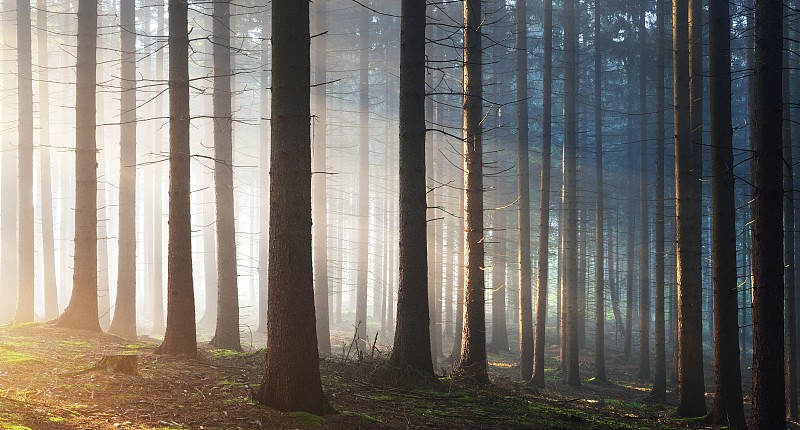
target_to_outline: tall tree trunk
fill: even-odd
[[[712,242],[714,261],[714,286],[715,392],[712,418],[717,425],[729,424],[738,429],[746,429],[743,407],[738,337],[738,307],[736,237],[736,209],[734,193],[734,161],[732,143],[730,56],[730,21],[729,2],[722,0],[710,0],[709,7],[710,99],[711,119],[712,189]]]
[[[403,0],[401,4],[401,51],[399,116],[400,126],[399,157],[399,285],[397,305],[397,317],[394,344],[390,361],[394,367],[412,370],[433,376],[429,323],[426,229],[425,118],[425,50],[426,0]]]
[[[627,157],[628,165],[631,173],[627,179],[627,188],[629,192],[627,199],[627,234],[626,257],[626,331],[628,335],[625,339],[623,350],[626,357],[630,357],[632,353],[632,342],[634,334],[635,309],[634,305],[635,291],[634,287],[635,263],[636,213],[636,201],[634,197],[637,193],[635,179],[636,159],[634,150],[629,150]],[[634,138],[633,133],[633,118],[629,115],[627,119],[627,141],[632,142]],[[633,76],[631,61],[629,57],[626,63],[626,78],[628,83],[632,82]],[[633,112],[633,96],[630,95],[627,102],[627,112]]]
[[[34,219],[33,196],[33,110],[31,12],[30,0],[17,0],[17,45],[18,119],[19,204],[18,257],[19,264],[17,304],[14,322],[18,324],[34,321]]]
[[[518,239],[519,282],[518,286],[520,371],[521,379],[526,382],[532,378],[534,343],[532,313],[532,280],[530,231],[531,227],[530,212],[529,134],[528,119],[528,59],[527,0],[517,0],[515,15],[516,53],[516,97],[518,101],[517,110],[517,139],[518,195],[519,199],[518,212],[519,233]],[[549,242],[540,235],[540,242]],[[542,192],[542,201],[544,202],[544,192]]]
[[[184,0],[169,0],[169,107],[170,111],[169,220],[167,313],[166,331],[162,344],[156,349],[156,353],[195,356],[197,352],[194,292],[192,273],[190,190],[190,131],[188,52],[189,45],[188,30],[188,2]]]
[[[152,333],[156,336],[163,335],[165,326],[164,315],[163,270],[163,236],[162,232],[163,218],[162,190],[163,186],[163,165],[158,162],[153,175],[154,184],[153,195],[153,319]],[[165,45],[162,41],[156,53],[156,82],[163,82],[164,58]],[[159,40],[163,41],[165,20],[164,4],[157,4],[157,33]],[[159,158],[163,159],[162,153],[163,149],[163,127],[159,127],[156,131],[156,136],[153,150]],[[156,118],[161,118],[163,114],[163,97],[159,96],[155,100],[155,108]]]
[[[456,257],[456,261],[460,263],[457,265],[456,288],[456,304],[455,315],[454,342],[449,361],[456,364],[460,358],[463,336],[464,308],[465,282],[464,284],[465,274],[465,268],[464,264],[465,260],[464,243],[466,234],[463,231],[456,234],[456,244],[454,249],[458,250]],[[458,203],[458,208],[464,208],[464,193],[459,192]]]
[[[262,22],[262,39],[260,83],[260,108],[261,120],[259,126],[259,235],[258,266],[258,302],[257,306],[258,320],[257,332],[265,334],[267,330],[268,294],[268,264],[269,242],[269,209],[270,167],[270,148],[271,144],[270,133],[270,96],[269,69],[270,43],[267,39],[271,34],[271,19],[267,1],[264,1],[264,11],[261,18]]]
[[[578,327],[578,270],[577,241],[578,225],[577,190],[577,116],[576,101],[578,85],[577,69],[578,31],[576,27],[576,6],[574,0],[565,0],[563,5],[565,66],[564,85],[564,120],[565,124],[564,155],[565,235],[565,278],[566,328],[565,336],[566,342],[565,381],[570,386],[580,386]]]
[[[136,188],[137,126],[136,54],[135,3],[122,1],[120,5],[121,70],[120,117],[121,122],[120,133],[120,178],[118,256],[118,275],[114,317],[109,332],[130,339],[136,339],[136,225]]]
[[[665,121],[664,117],[665,105],[665,30],[666,0],[657,0],[656,47],[656,139],[655,211],[654,215],[655,235],[654,253],[655,279],[655,314],[654,333],[655,339],[653,364],[654,376],[651,398],[661,402],[666,401],[666,344],[665,321],[665,237],[665,195]]]
[[[543,36],[544,44],[543,73],[542,157],[541,172],[541,194],[539,228],[538,273],[536,308],[536,321],[534,337],[533,363],[531,383],[538,387],[544,387],[546,326],[547,314],[548,287],[549,253],[551,181],[552,121],[552,39],[553,9],[552,0],[544,0],[544,32]],[[523,298],[520,295],[520,309],[524,307]],[[521,373],[526,364],[521,363]],[[527,376],[523,373],[523,380]]]
[[[314,126],[312,164],[312,177],[314,241],[315,300],[318,347],[321,356],[331,356],[328,302],[329,296],[328,263],[326,190],[327,184],[326,169],[327,123],[327,63],[326,59],[327,51],[327,37],[323,34],[327,29],[327,0],[315,1],[314,11],[316,34],[321,34],[315,42],[314,74],[317,85],[314,89],[314,104],[316,115]]]
[[[69,304],[57,321],[56,326],[95,331],[100,331],[98,311],[97,236],[97,203],[96,86],[97,2],[90,0],[80,0],[78,7],[78,36],[76,86],[76,167],[75,241],[73,287]]]
[[[793,174],[792,139],[792,125],[791,108],[789,104],[783,108],[783,128],[782,132],[783,142],[784,208],[783,206],[784,236],[785,329],[786,407],[787,419],[796,421],[798,417],[797,332],[795,307],[796,295],[796,288],[794,276],[795,263],[794,240],[795,225],[794,212],[794,201],[791,195],[794,189]],[[788,103],[790,99],[791,72],[790,67],[790,39],[788,18],[783,23],[783,36],[788,49],[783,51],[782,98]],[[787,17],[793,11],[785,4],[784,11]]]
[[[507,219],[508,217],[504,209],[498,209],[494,211],[494,230],[493,239],[495,243],[492,257],[493,263],[491,271],[492,275],[492,325],[491,340],[487,348],[489,352],[495,353],[509,350],[508,337],[506,321],[506,291],[507,287],[506,276],[506,245]]]
[[[369,260],[369,158],[369,84],[370,17],[369,11],[362,7],[359,16],[359,136],[358,159],[358,260],[356,288],[356,309],[357,343],[359,348],[366,348],[367,336],[367,307]]]
[[[41,204],[42,216],[42,243],[43,265],[44,303],[44,317],[46,321],[50,321],[58,317],[58,297],[55,262],[52,180],[52,167],[50,143],[50,135],[49,76],[48,69],[49,65],[48,34],[47,16],[48,12],[46,0],[37,0],[37,32],[39,75],[40,155]]]
[[[231,17],[229,0],[220,0],[213,3],[213,55],[214,67],[213,87],[214,147],[214,181],[216,201],[218,292],[216,327],[215,333],[210,343],[213,347],[241,351],[239,323],[238,276],[237,271],[233,177],[233,117],[231,103],[232,98],[231,83],[232,79],[231,58]]]
[[[464,377],[479,382],[488,382],[486,347],[485,318],[484,230],[483,201],[483,162],[482,127],[481,122],[483,117],[482,100],[482,25],[484,17],[480,0],[464,0],[463,5],[464,30],[463,35],[463,85],[464,91],[463,110],[464,164],[464,191],[465,264],[464,311],[461,356],[456,370]]]
[[[696,85],[702,76],[694,63],[690,69],[690,50],[697,50],[700,46],[691,47],[689,25],[695,19],[694,32],[698,27],[701,19],[693,5],[700,0],[689,0],[689,5],[679,1],[673,3],[673,22],[675,133],[677,244],[678,290],[678,331],[677,335],[678,349],[678,382],[679,398],[678,415],[691,417],[705,415],[706,411],[704,394],[702,336],[702,288],[700,243],[701,237],[701,175],[702,149],[691,127],[697,124],[689,118],[697,119],[698,112],[689,110],[698,104],[690,102],[690,78]],[[701,93],[691,92],[691,97],[702,97]]]
[[[596,295],[595,318],[595,378],[600,381],[607,381],[605,358],[605,321],[606,317],[605,302],[604,207],[603,170],[603,122],[602,99],[602,69],[603,65],[600,49],[601,25],[601,14],[597,0],[594,7],[594,128],[595,140],[594,144],[595,154],[596,218],[595,253],[595,285]]]
[[[753,275],[753,357],[752,428],[757,430],[785,428],[786,419],[785,378],[784,370],[783,257],[783,227],[782,212],[784,192],[782,180],[782,169],[783,161],[781,127],[783,116],[782,84],[783,14],[782,2],[777,0],[755,0],[755,61],[754,128],[755,135],[753,217],[752,269]]]
[[[322,392],[319,366],[315,319],[312,256],[311,190],[310,81],[310,52],[309,3],[292,0],[272,0],[273,34],[272,132],[274,149],[271,162],[272,175],[270,201],[269,302],[267,344],[268,351],[263,379],[257,398],[260,403],[284,411],[301,411],[319,415],[330,411]]]
[[[5,298],[0,306],[0,318],[3,323],[13,320],[15,309],[18,281],[18,265],[17,226],[18,196],[16,150],[17,142],[13,133],[3,133],[2,140],[2,160],[0,161],[2,174],[2,183],[0,187],[0,233],[2,237],[0,241],[0,265],[3,269],[0,275],[0,291]],[[17,71],[14,67],[16,60],[16,50],[11,47],[16,46],[16,0],[3,0],[3,45],[8,48],[3,49],[3,86],[12,96],[17,87],[18,82],[15,78]],[[17,109],[5,105],[3,112],[3,121],[13,124],[18,120]]]
[[[649,260],[650,247],[649,242],[649,227],[647,179],[647,118],[647,60],[647,31],[645,18],[648,8],[649,0],[640,0],[639,21],[639,75],[639,113],[640,125],[639,129],[640,149],[639,176],[640,229],[639,290],[639,379],[650,380],[650,293]]]

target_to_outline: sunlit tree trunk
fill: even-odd
[[[19,206],[18,245],[18,259],[19,263],[17,305],[14,320],[16,324],[34,321],[34,220],[33,197],[33,113],[31,7],[29,0],[17,0],[16,8],[17,22],[17,61],[18,137]]]
[[[460,360],[456,370],[466,378],[481,382],[488,382],[486,349],[485,316],[485,300],[483,188],[482,101],[482,64],[483,58],[481,37],[483,20],[481,0],[464,0],[463,5],[464,28],[463,33],[463,90],[464,182],[465,186],[464,199],[465,245],[464,251],[465,273],[463,328]]]
[[[544,44],[543,73],[542,134],[541,193],[539,231],[538,270],[536,308],[536,320],[534,336],[532,376],[531,383],[538,387],[544,387],[546,325],[547,315],[548,287],[549,253],[551,178],[552,124],[552,17],[553,10],[552,0],[544,0],[544,33],[543,38]],[[527,379],[523,370],[526,366],[523,362],[520,366],[523,379]],[[520,295],[520,310],[524,305],[522,295]]]
[[[310,61],[309,3],[292,0],[272,0],[273,29],[272,74],[272,113],[271,130],[273,150],[271,154],[269,298],[267,349],[264,377],[256,398],[261,404],[283,411],[300,411],[320,415],[330,411],[323,396],[321,385],[315,322],[312,256],[311,205]]]
[[[58,317],[58,297],[55,262],[52,179],[51,174],[52,167],[50,144],[50,112],[48,60],[49,55],[47,34],[48,30],[47,18],[48,12],[46,0],[37,0],[37,32],[39,75],[39,105],[40,127],[40,169],[41,191],[42,229],[43,274],[44,292],[44,317],[46,321],[50,321]]]
[[[2,134],[2,158],[0,162],[2,169],[2,184],[0,184],[0,234],[0,265],[3,269],[0,275],[0,291],[4,298],[0,307],[0,317],[4,323],[12,320],[14,314],[17,294],[18,278],[17,217],[18,205],[17,196],[18,194],[16,152],[17,143],[15,137],[19,136],[11,131]],[[18,84],[15,67],[16,59],[16,22],[16,0],[3,0],[3,86],[5,90],[4,97],[12,98]],[[18,119],[17,110],[4,102],[3,121],[13,125]]]
[[[136,339],[136,218],[135,214],[136,190],[137,123],[136,90],[136,52],[135,3],[122,1],[120,5],[121,71],[120,116],[120,178],[118,256],[118,271],[117,288],[114,317],[109,332],[127,338]]]
[[[168,6],[169,24],[169,108],[170,112],[169,219],[167,317],[165,337],[155,353],[195,356],[197,352],[194,291],[192,274],[190,188],[190,131],[188,52],[189,45],[188,30],[188,0],[169,0]]]
[[[90,0],[80,0],[78,7],[78,32],[76,98],[76,166],[75,241],[73,287],[70,303],[57,320],[56,326],[95,331],[100,331],[98,312],[97,237],[97,203],[96,86],[97,2]]]

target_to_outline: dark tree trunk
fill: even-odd
[[[98,310],[97,237],[97,194],[96,89],[97,2],[92,0],[80,0],[78,7],[78,30],[76,100],[76,169],[75,238],[73,288],[69,304],[56,322],[56,326],[95,331],[100,331]]]
[[[19,209],[18,240],[18,259],[19,263],[17,304],[14,322],[18,324],[34,321],[34,219],[33,196],[33,98],[31,20],[31,9],[30,0],[17,0],[16,10],[17,16],[17,57],[18,135]]]
[[[314,265],[316,323],[319,352],[321,356],[331,356],[328,302],[329,292],[327,242],[327,211],[326,204],[327,188],[326,159],[327,133],[327,63],[326,59],[327,51],[327,38],[323,33],[327,30],[327,0],[317,0],[314,4],[315,34],[323,34],[315,40],[314,73],[316,85],[314,89],[314,104],[315,110],[312,163],[312,174]]]
[[[594,128],[595,140],[594,144],[595,156],[596,218],[595,253],[595,288],[596,292],[595,313],[595,378],[600,381],[607,381],[605,358],[605,320],[606,316],[605,307],[604,214],[603,165],[603,131],[602,124],[603,118],[602,105],[602,59],[600,49],[601,25],[601,15],[599,7],[599,2],[595,2],[594,11]]]
[[[188,33],[188,2],[184,0],[170,0],[168,4],[169,10],[169,108],[170,112],[169,219],[167,317],[165,336],[161,345],[156,349],[156,353],[195,356],[197,352],[194,293],[192,274],[191,241],[190,180],[189,86],[188,55],[189,42]]]
[[[481,26],[484,18],[480,0],[464,0],[463,5],[464,30],[463,35],[463,78],[464,82],[463,119],[465,192],[464,191],[465,262],[464,313],[461,355],[457,370],[463,377],[481,383],[488,383],[486,345],[484,295],[485,284],[484,263],[483,169],[482,122],[483,117],[482,100],[482,59]]]
[[[543,82],[542,151],[541,178],[541,195],[539,229],[538,274],[536,308],[536,322],[535,326],[532,376],[531,383],[536,386],[544,387],[546,325],[547,315],[549,252],[551,179],[552,117],[552,17],[553,10],[552,0],[544,0],[544,35]],[[524,305],[520,299],[520,309]],[[523,362],[521,369],[525,368]]]
[[[718,425],[730,425],[738,429],[746,429],[743,407],[738,337],[738,307],[736,237],[736,208],[734,194],[734,161],[732,145],[731,94],[730,5],[726,0],[710,0],[709,8],[711,145],[712,165],[712,254],[714,258],[714,286],[715,392],[712,419]]]
[[[532,307],[532,298],[531,291],[532,283],[530,231],[531,227],[530,212],[529,136],[528,118],[528,67],[527,0],[517,0],[516,5],[515,23],[516,43],[516,96],[519,101],[517,108],[517,140],[518,192],[519,200],[518,213],[519,233],[518,240],[519,282],[518,286],[520,369],[521,380],[528,382],[532,377],[534,340],[533,334]]]
[[[121,71],[120,116],[120,169],[118,278],[114,317],[109,332],[130,339],[136,339],[136,230],[136,164],[137,150],[136,117],[137,113],[136,102],[136,43],[135,15],[136,11],[134,2],[122,1],[120,5]]]
[[[655,296],[654,308],[655,312],[654,333],[655,338],[653,363],[654,377],[651,398],[662,402],[666,400],[666,344],[665,321],[665,228],[664,224],[665,218],[665,122],[664,118],[665,102],[665,30],[666,0],[657,0],[656,47],[656,138],[655,212],[654,216],[655,232],[654,236]]]
[[[214,184],[216,199],[216,211],[218,290],[216,328],[215,333],[210,343],[213,347],[241,351],[239,324],[239,309],[234,211],[233,174],[233,124],[231,83],[232,79],[231,58],[231,17],[229,0],[217,0],[213,5],[213,104],[214,132]]]
[[[757,430],[786,428],[786,414],[784,352],[784,324],[783,305],[784,301],[783,226],[783,204],[784,190],[782,180],[783,161],[781,128],[783,116],[782,84],[783,14],[782,2],[777,0],[755,0],[755,59],[754,130],[755,134],[754,173],[752,266],[753,280],[753,360],[752,427]]]
[[[785,329],[786,407],[787,419],[796,421],[798,417],[798,397],[797,386],[798,382],[797,367],[797,334],[795,306],[796,296],[794,273],[795,266],[794,243],[795,222],[794,215],[794,201],[791,195],[794,189],[793,176],[792,135],[792,127],[791,108],[788,104],[783,111],[783,149],[784,205],[783,209],[784,231],[784,237]],[[791,46],[787,46],[787,50],[783,51],[782,93],[783,100],[790,102],[791,75],[790,64],[790,52]],[[787,20],[783,20],[783,33],[786,46],[790,44],[789,24]],[[788,17],[792,10],[784,4],[784,11]]]
[[[401,32],[400,105],[399,110],[400,130],[399,153],[399,284],[397,306],[397,318],[391,362],[394,367],[420,372],[433,376],[429,325],[428,304],[426,229],[425,144],[425,50],[426,0],[402,0]]]
[[[309,3],[292,0],[272,0],[273,30],[272,34],[273,52],[272,118],[271,125],[273,147],[271,163],[270,216],[269,309],[268,314],[267,353],[264,376],[257,397],[261,404],[283,411],[301,411],[319,415],[330,411],[323,396],[320,377],[315,319],[312,256],[311,182],[310,89],[310,52]]]
[[[55,265],[54,225],[53,219],[52,168],[50,142],[50,117],[48,71],[49,61],[47,16],[48,12],[46,0],[37,0],[37,36],[38,50],[39,80],[40,150],[40,165],[42,228],[43,275],[44,289],[44,317],[46,321],[50,321],[58,317],[58,296]]]
[[[694,417],[705,415],[706,411],[704,394],[702,336],[702,291],[700,242],[701,238],[701,146],[693,139],[697,136],[690,128],[696,124],[689,118],[698,115],[696,111],[690,113],[690,108],[697,105],[690,102],[690,77],[696,83],[703,76],[695,66],[690,69],[690,50],[701,46],[690,47],[689,23],[694,19],[701,21],[695,9],[684,2],[673,2],[674,79],[676,191],[678,290],[678,325],[677,329],[678,355],[678,385],[679,397],[678,416]],[[691,5],[700,0],[688,0]],[[701,94],[692,92],[693,96],[701,97]]]

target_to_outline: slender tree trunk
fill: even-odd
[[[369,260],[369,137],[369,82],[370,18],[369,11],[362,7],[359,16],[359,135],[358,164],[358,255],[356,298],[356,319],[358,347],[364,349],[368,340],[367,335],[367,307]]]
[[[215,333],[210,343],[213,347],[241,351],[239,324],[239,309],[234,211],[233,168],[233,117],[231,103],[232,98],[231,83],[232,78],[231,59],[231,17],[229,0],[214,1],[213,10],[213,57],[214,65],[213,74],[214,160],[214,181],[216,201],[218,292],[216,327]]]
[[[563,6],[564,33],[565,37],[564,53],[565,57],[564,112],[565,131],[564,144],[564,159],[565,233],[565,276],[566,330],[565,335],[566,343],[565,382],[572,386],[580,386],[578,327],[578,259],[577,253],[578,241],[577,174],[577,116],[576,101],[578,85],[577,69],[578,39],[576,24],[576,6],[574,0],[565,0]]]
[[[492,272],[492,327],[491,340],[488,346],[488,351],[494,353],[502,351],[508,351],[509,347],[506,320],[506,289],[507,285],[506,278],[506,249],[507,215],[503,209],[497,209],[494,214],[494,247]]]
[[[327,132],[327,37],[323,34],[327,29],[327,0],[323,0],[314,2],[315,34],[322,34],[315,39],[314,62],[314,74],[317,85],[314,89],[314,106],[315,110],[312,163],[312,177],[314,241],[315,302],[318,346],[320,355],[325,356],[331,355],[328,303],[329,291],[328,281],[327,226],[326,189],[327,185],[326,160]]]
[[[464,267],[465,257],[464,248],[465,232],[459,232],[456,235],[456,244],[454,249],[458,250],[456,257],[457,264],[456,289],[456,303],[455,316],[454,339],[453,347],[451,352],[450,361],[457,364],[457,360],[460,360],[463,335],[465,283],[464,284],[465,271],[465,265]],[[459,209],[464,207],[464,193],[459,193],[458,205]]]
[[[627,233],[626,256],[626,331],[628,335],[625,339],[624,348],[624,355],[629,358],[632,353],[632,342],[634,334],[633,326],[635,318],[635,313],[634,300],[635,296],[634,283],[636,213],[636,201],[634,197],[637,192],[635,184],[635,179],[636,159],[634,150],[629,150],[627,157],[628,165],[631,173],[627,179],[627,186],[629,193],[627,197]],[[633,118],[630,116],[626,119],[627,125],[627,142],[633,142]],[[626,62],[626,74],[627,82],[632,82],[633,78],[631,62],[630,57]],[[628,112],[633,112],[633,96],[630,95],[627,102]]]
[[[702,149],[691,127],[695,126],[699,113],[694,109],[698,104],[690,101],[695,97],[701,97],[702,93],[697,93],[697,82],[702,78],[696,64],[690,64],[691,50],[695,52],[700,45],[690,45],[690,23],[695,20],[693,31],[697,31],[701,19],[693,5],[700,0],[689,0],[689,5],[679,1],[673,3],[674,84],[675,114],[676,211],[677,221],[678,313],[678,382],[679,398],[678,415],[691,417],[705,415],[706,411],[704,393],[702,341],[702,290],[700,242],[701,238],[701,173]],[[694,84],[694,91],[690,91],[690,78]],[[692,33],[692,40],[697,41],[697,33]]]
[[[271,19],[267,1],[264,1],[264,11],[261,16],[262,24],[262,39],[260,83],[260,109],[261,119],[259,127],[259,231],[258,292],[258,302],[257,306],[258,318],[257,332],[266,334],[267,324],[268,270],[269,236],[269,211],[270,167],[270,148],[271,144],[270,133],[270,100],[269,61],[271,41],[267,40],[271,33]]]
[[[665,321],[665,237],[665,202],[665,122],[664,118],[665,104],[665,30],[666,0],[657,0],[656,47],[656,139],[655,211],[654,215],[655,233],[654,255],[655,277],[655,314],[654,333],[655,337],[653,365],[654,377],[651,398],[661,402],[666,401],[666,344]]]
[[[188,33],[188,2],[184,0],[169,0],[169,104],[170,108],[169,223],[168,266],[167,320],[164,340],[155,353],[195,356],[197,352],[194,292],[192,277],[190,189],[189,90],[188,55],[189,42]]]
[[[319,415],[331,411],[323,396],[319,368],[315,318],[312,257],[311,202],[310,69],[309,3],[292,0],[272,0],[273,29],[272,37],[273,45],[272,67],[273,75],[272,110],[274,117],[271,123],[273,140],[270,225],[269,302],[267,344],[268,351],[263,379],[257,398],[260,403],[282,411],[301,411]]]
[[[163,217],[162,191],[163,183],[163,163],[158,163],[155,167],[153,178],[154,182],[153,197],[153,296],[153,324],[152,331],[154,335],[159,336],[164,333],[164,303],[163,280],[163,237],[162,233]],[[163,42],[165,21],[164,4],[156,5],[158,15],[156,31],[160,42],[156,55],[156,82],[163,82],[164,59],[165,43]],[[158,127],[153,150],[159,159],[163,159],[162,153],[163,149],[163,127]],[[159,96],[155,101],[156,118],[161,118],[163,114],[163,97]]]
[[[136,129],[137,125],[136,90],[136,51],[135,6],[134,2],[121,1],[120,6],[121,69],[120,118],[121,122],[120,133],[120,177],[118,257],[118,271],[117,288],[114,317],[109,332],[130,339],[136,339],[136,254],[136,176],[137,138]]]
[[[717,425],[729,424],[738,429],[747,429],[744,416],[741,381],[741,371],[739,366],[737,266],[736,249],[736,210],[734,194],[734,161],[732,143],[730,56],[730,5],[726,0],[711,0],[709,4],[710,84],[712,179],[712,213],[713,221],[712,238],[714,262],[714,286],[715,392],[712,418]]]
[[[0,275],[0,291],[5,298],[0,308],[0,317],[3,323],[12,320],[17,302],[18,272],[18,256],[19,250],[17,244],[18,179],[17,174],[16,152],[17,143],[14,138],[15,133],[3,133],[2,140],[2,160],[0,161],[2,174],[0,209],[0,233],[2,237],[0,241],[0,265],[3,269]],[[13,97],[13,92],[17,89],[18,81],[15,77],[17,72],[14,67],[16,60],[16,50],[12,48],[16,46],[17,35],[16,30],[16,0],[3,0],[3,43],[6,48],[3,49],[3,88],[10,93],[3,96]],[[6,105],[3,112],[3,120],[11,124],[15,123],[19,120],[17,110]]]
[[[486,347],[485,318],[484,230],[483,201],[483,162],[482,127],[481,122],[483,117],[482,100],[482,25],[484,17],[480,0],[464,0],[463,5],[464,31],[463,36],[463,86],[464,90],[463,115],[465,193],[464,192],[465,262],[464,312],[461,357],[456,370],[464,377],[482,383],[488,383]]]
[[[605,358],[605,321],[606,317],[605,302],[604,207],[603,171],[603,143],[602,78],[602,69],[603,65],[600,49],[601,25],[601,15],[599,7],[599,2],[595,2],[594,11],[594,101],[595,167],[596,211],[595,260],[595,288],[596,292],[595,313],[595,378],[600,381],[607,381]]]
[[[18,132],[19,192],[18,259],[19,263],[17,305],[14,320],[16,324],[34,321],[34,219],[33,196],[33,110],[31,12],[30,0],[17,0],[16,10],[17,14],[17,62]]]
[[[649,225],[647,179],[647,118],[647,73],[647,30],[645,22],[645,16],[648,9],[649,0],[640,0],[639,23],[639,45],[640,49],[639,80],[640,157],[639,168],[639,182],[640,224],[639,293],[639,379],[650,380],[650,298],[649,255],[650,251],[649,238]]]
[[[58,296],[55,263],[53,200],[51,171],[53,168],[51,160],[50,139],[49,72],[48,74],[49,60],[48,39],[47,35],[48,29],[47,19],[48,11],[46,0],[37,0],[37,30],[39,77],[40,154],[41,205],[42,217],[43,282],[44,286],[44,317],[46,321],[50,321],[58,317]]]
[[[792,125],[791,108],[789,104],[783,108],[783,152],[784,202],[783,210],[784,230],[784,237],[785,329],[785,351],[787,419],[796,421],[798,417],[797,332],[795,307],[796,295],[794,272],[795,265],[794,240],[795,225],[794,214],[794,201],[791,195],[794,189],[793,174],[792,139]],[[790,67],[790,51],[783,51],[782,98],[788,103],[790,99],[791,72]],[[790,38],[788,19],[783,19],[783,35],[786,45],[791,45]],[[784,11],[787,17],[793,11],[785,4]]]
[[[58,319],[56,325],[62,327],[95,331],[100,331],[98,311],[97,238],[97,211],[96,108],[96,71],[97,11],[98,5],[96,1],[88,0],[80,0],[78,7],[78,32],[76,98],[76,168],[75,241],[73,287],[70,303]]]
[[[519,102],[517,106],[517,141],[518,195],[519,199],[518,212],[519,235],[518,240],[519,281],[518,285],[520,369],[521,380],[528,382],[532,376],[534,343],[532,313],[532,296],[531,291],[532,283],[530,231],[531,227],[530,212],[529,133],[528,120],[528,67],[527,0],[517,0],[515,20],[516,46],[516,97]],[[548,240],[539,239],[547,244]]]
[[[547,315],[548,287],[550,216],[551,179],[552,121],[552,18],[553,9],[552,0],[544,0],[544,29],[543,92],[541,190],[539,230],[538,273],[536,308],[536,323],[535,327],[532,375],[531,383],[536,386],[544,387],[546,325]],[[520,309],[524,307],[523,298],[520,295]],[[526,364],[521,365],[521,372]],[[523,372],[523,379],[526,379]]]

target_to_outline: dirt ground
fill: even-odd
[[[633,379],[630,361],[613,349],[608,352],[610,384],[586,381],[577,389],[564,386],[556,371],[557,361],[549,359],[548,389],[533,393],[517,382],[516,354],[490,355],[492,385],[488,387],[465,387],[445,375],[433,386],[400,389],[385,383],[375,383],[383,362],[380,350],[361,357],[340,347],[348,336],[343,331],[335,342],[335,357],[320,361],[325,394],[338,413],[322,417],[300,413],[281,413],[256,404],[249,398],[261,381],[265,351],[253,349],[242,354],[202,347],[198,359],[153,355],[157,340],[142,338],[135,343],[109,335],[60,329],[38,324],[10,327],[0,325],[0,428],[15,430],[86,429],[295,429],[318,428],[341,429],[395,428],[468,429],[648,429],[709,428],[698,420],[680,420],[673,417],[674,404],[656,404],[648,401],[649,384]],[[116,374],[106,370],[87,371],[105,355],[137,354],[138,375]],[[581,363],[584,378],[591,373],[591,363],[585,359]],[[558,354],[554,347],[549,356]]]

